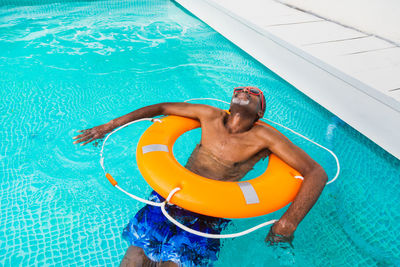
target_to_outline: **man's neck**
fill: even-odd
[[[239,113],[233,113],[235,114],[230,114],[226,116],[225,122],[225,126],[229,133],[240,133],[245,132],[249,130],[253,127],[254,123],[254,120],[248,117],[244,116]]]

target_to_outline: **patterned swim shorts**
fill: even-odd
[[[201,237],[185,231],[176,226],[167,219],[162,213],[160,208],[148,205],[146,205],[133,217],[125,228],[122,235],[133,246],[141,247],[150,259],[157,262],[162,261],[172,261],[184,266],[208,266],[217,259],[217,255],[220,249],[220,240]],[[219,234],[228,224],[230,220],[202,215],[188,211],[174,205],[167,205],[166,208],[168,213],[177,220],[188,227],[206,233]],[[154,191],[150,195],[149,200],[156,202],[162,202],[165,200]]]

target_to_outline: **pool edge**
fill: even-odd
[[[400,130],[400,103],[347,75],[308,54],[265,30],[261,29],[214,2],[209,0],[174,0],[180,5],[218,32],[262,64],[284,79],[306,95],[337,116],[392,155],[400,160],[400,138],[398,138]]]

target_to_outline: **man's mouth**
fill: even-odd
[[[250,101],[249,99],[245,99],[239,98],[236,96],[232,99],[232,103],[240,105],[247,105],[251,102]]]

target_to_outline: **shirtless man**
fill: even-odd
[[[257,161],[273,153],[302,174],[304,180],[298,193],[291,205],[279,220],[271,228],[266,240],[270,244],[277,242],[291,242],[296,228],[318,199],[327,181],[327,176],[323,168],[301,149],[293,144],[284,136],[278,132],[266,127],[254,123],[263,116],[265,111],[265,99],[261,90],[255,87],[239,87],[234,89],[229,112],[207,105],[183,103],[161,103],[141,108],[107,123],[84,131],[73,139],[79,139],[75,142],[84,145],[102,137],[116,128],[134,120],[162,115],[174,115],[187,117],[200,121],[202,130],[201,142],[195,149],[189,159],[186,168],[202,176],[212,179],[226,181],[238,181],[251,169]],[[219,250],[219,240],[209,239],[192,235],[178,228],[163,217],[158,208],[154,209],[150,206],[146,206],[138,212],[125,229],[123,234],[131,243],[122,261],[120,266],[156,266],[201,265],[206,264],[205,258],[216,259],[216,254]],[[175,206],[171,206],[169,212],[184,221],[190,227],[212,233],[220,233],[228,220],[199,215],[184,210]],[[150,196],[153,200],[163,201],[162,197],[154,192]],[[156,247],[152,246],[154,242]]]

